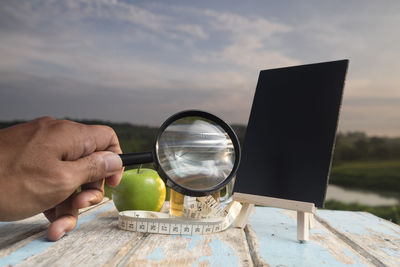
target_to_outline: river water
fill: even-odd
[[[369,191],[353,190],[346,189],[335,185],[329,185],[327,192],[326,200],[335,200],[346,203],[357,203],[365,205],[373,206],[388,205],[400,205],[400,196],[395,197],[387,194],[382,193],[378,193]]]

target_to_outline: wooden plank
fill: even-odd
[[[218,234],[189,236],[181,235],[168,235],[150,234],[139,247],[129,253],[127,253],[125,259],[116,261],[111,260],[108,264],[113,266],[117,265],[122,266],[253,266],[245,236],[242,229],[232,228]]]
[[[309,227],[310,229],[314,228],[314,226],[315,222],[313,221],[315,221],[314,216],[313,212],[312,214],[311,212],[309,215]]]
[[[4,223],[4,222],[0,224],[0,258],[4,252],[4,249],[11,246],[16,243],[37,233],[45,231],[48,227],[49,223],[43,214],[41,214],[22,220],[14,222],[8,222]]]
[[[379,266],[400,266],[400,226],[375,216],[369,213],[363,212],[335,211],[325,210],[319,210],[316,215],[316,219],[328,228],[343,240],[352,246],[355,250],[369,258],[369,260]]]
[[[310,239],[307,243],[299,244],[296,239],[296,212],[274,208],[256,207],[245,230],[233,228],[217,234],[200,236],[176,236],[147,234],[125,231],[117,229],[117,213],[112,202],[106,202],[81,214],[77,229],[57,242],[50,242],[45,239],[45,230],[30,234],[26,238],[19,240],[0,250],[0,265],[48,266],[59,265],[76,265],[141,266],[145,265],[156,266],[174,265],[181,266],[229,266],[233,265],[242,266],[262,265],[309,266],[399,266],[400,231],[398,226],[367,213],[332,211],[319,211],[315,226],[310,232]],[[3,243],[14,234],[5,232],[3,227],[10,227],[10,223],[1,223]],[[28,219],[28,226],[44,220],[40,217]],[[26,228],[22,222],[21,229],[32,229],[31,225]]]
[[[15,243],[24,244],[20,242],[20,241],[28,238],[38,233],[46,231],[49,225],[47,218],[42,214],[37,215],[23,220],[12,222],[0,222],[0,258],[5,253],[5,249],[12,247]],[[81,214],[96,207],[96,205],[80,210],[79,213]],[[109,198],[105,198],[102,202],[107,202]]]
[[[63,238],[56,242],[50,242],[45,239],[45,231],[33,235],[2,251],[4,256],[0,258],[0,265],[46,266],[61,265],[98,265],[115,266],[132,265],[136,266],[173,264],[190,266],[195,265],[203,266],[207,264],[213,265],[223,263],[233,263],[237,266],[252,266],[251,258],[243,230],[233,229],[214,235],[196,236],[183,236],[157,235],[125,231],[117,228],[117,213],[112,202],[108,202],[80,215],[77,228]]]
[[[81,214],[76,229],[58,241],[56,242],[50,242],[45,237],[46,232],[44,231],[31,236],[21,241],[6,249],[1,250],[0,266],[7,265],[15,265],[22,264],[25,266],[45,266],[62,265],[66,263],[70,265],[81,265],[85,263],[90,263],[91,265],[104,264],[117,253],[119,249],[127,243],[134,243],[140,241],[143,235],[131,232],[123,231],[117,228],[117,213],[111,200]]]
[[[281,208],[291,210],[313,213],[315,212],[315,207],[314,203],[304,202],[277,198],[254,195],[242,193],[233,193],[233,200],[243,203],[251,203],[256,205],[272,207]]]
[[[245,235],[243,230],[231,228],[223,232],[211,235],[193,235],[195,236],[180,235],[145,234],[140,243],[133,244],[129,243],[122,247],[115,256],[108,261],[104,266],[203,266],[221,266],[225,264],[228,266],[253,266],[250,255]],[[161,211],[168,212],[170,203],[166,201]]]
[[[266,207],[256,207],[254,213],[250,217],[249,223],[245,229],[253,261],[256,266],[356,266],[376,266],[361,255],[355,250],[317,221],[315,223],[314,228],[310,230],[310,236],[309,241],[303,244],[299,243],[296,238],[296,212],[282,209]]]

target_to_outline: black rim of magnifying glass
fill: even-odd
[[[218,117],[210,113],[204,111],[196,110],[185,110],[177,113],[168,118],[161,126],[156,137],[156,141],[153,150],[154,164],[160,176],[165,182],[167,186],[176,191],[182,194],[196,197],[209,195],[215,193],[229,183],[236,174],[239,166],[241,155],[240,145],[237,136],[233,130],[228,124]],[[228,135],[232,141],[234,147],[235,153],[235,160],[234,165],[230,173],[225,180],[217,185],[206,190],[202,189],[202,190],[189,189],[182,186],[178,184],[170,178],[164,171],[160,164],[158,154],[159,140],[164,132],[166,128],[174,122],[180,119],[186,117],[197,117],[201,118],[206,119],[215,123],[225,130]]]

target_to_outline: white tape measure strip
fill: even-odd
[[[199,202],[192,203],[187,207],[184,208],[182,217],[175,217],[165,213],[146,211],[124,211],[119,213],[119,220],[118,225],[120,229],[131,231],[166,234],[183,234],[187,235],[208,234],[219,232],[225,230],[231,225],[238,215],[241,208],[241,204],[237,202],[232,202],[223,210],[217,202],[210,196],[202,198],[198,198]]]

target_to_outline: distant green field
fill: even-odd
[[[394,223],[400,224],[400,205],[386,206],[379,206],[373,207],[359,204],[355,203],[348,204],[333,200],[328,200],[330,201],[326,201],[325,206],[326,209],[337,210],[361,211],[363,211],[371,213],[377,216],[388,220],[393,222]]]
[[[381,191],[399,193],[400,191],[400,160],[389,160],[385,161],[357,161],[341,163],[340,165],[333,166],[330,176],[330,183],[349,188],[366,189],[364,190]]]
[[[400,194],[400,160],[378,160],[374,161],[371,160],[367,161],[357,161],[343,162],[332,167],[329,183],[341,186],[350,189],[361,189],[375,192],[379,191],[385,193],[385,195],[392,194],[398,197]],[[330,200],[325,203],[325,208],[329,209],[338,210],[363,211],[369,212],[398,224],[400,224],[400,205],[386,206],[378,206],[374,207],[353,203],[348,204],[333,200]]]

